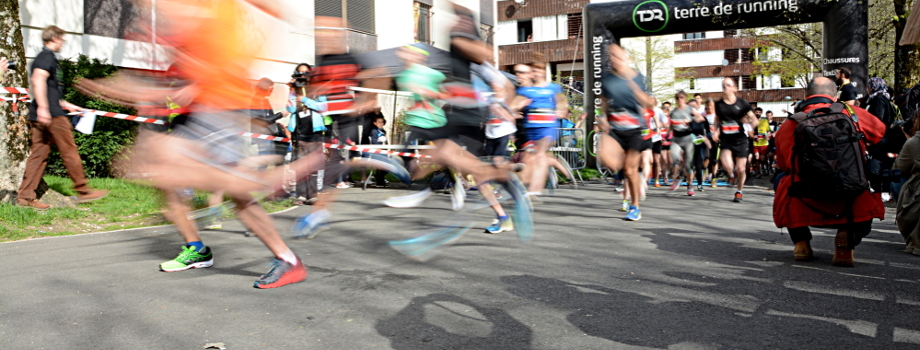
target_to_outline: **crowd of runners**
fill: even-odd
[[[203,226],[220,227],[212,221],[224,206],[232,206],[243,224],[276,256],[270,271],[254,282],[256,288],[273,288],[304,280],[308,274],[303,262],[285,243],[271,219],[257,203],[265,197],[290,196],[311,207],[311,213],[297,219],[290,233],[297,238],[314,238],[329,222],[336,193],[347,186],[352,169],[375,169],[376,184],[385,186],[388,173],[412,192],[391,197],[381,204],[397,208],[416,208],[434,193],[431,186],[444,177],[455,211],[489,207],[496,214],[493,223],[461,224],[408,240],[390,242],[393,247],[411,257],[421,258],[475,224],[491,234],[514,230],[523,241],[533,235],[532,204],[541,201],[549,178],[557,171],[575,184],[575,175],[568,164],[549,151],[560,135],[558,128],[571,118],[563,86],[547,81],[546,62],[539,56],[504,73],[493,66],[491,49],[481,40],[472,12],[454,4],[457,20],[450,30],[450,48],[446,58],[429,45],[409,44],[394,51],[396,66],[365,66],[346,50],[345,23],[341,18],[315,17],[317,64],[298,64],[289,83],[289,99],[285,113],[275,113],[267,101],[275,84],[264,78],[254,88],[247,78],[257,51],[236,21],[245,1],[208,2],[161,0],[157,7],[166,15],[157,28],[159,42],[168,48],[174,63],[165,75],[140,78],[125,74],[99,81],[83,80],[74,86],[86,94],[138,108],[141,115],[164,120],[168,126],[142,128],[132,153],[119,166],[125,177],[146,180],[162,192],[167,204],[166,214],[184,240],[180,255],[159,265],[162,271],[173,272],[212,266],[215,254],[197,232]],[[671,96],[653,96],[646,92],[645,77],[631,68],[628,53],[616,43],[607,47],[611,70],[602,75],[602,101],[594,128],[601,134],[597,154],[600,164],[621,178],[623,220],[636,221],[642,218],[640,207],[648,186],[667,186],[673,192],[685,186],[688,197],[721,183],[734,189],[733,202],[741,202],[747,176],[774,177],[776,167],[774,135],[780,126],[772,121],[772,113],[738,97],[735,80],[723,79],[721,98],[710,101],[678,91],[670,104]],[[390,143],[375,94],[392,88],[410,95],[413,103],[400,117],[408,132],[399,155],[334,149],[340,146]],[[211,207],[192,212],[188,195],[193,190],[211,192]],[[246,132],[281,137],[283,142],[255,139],[259,154],[251,154],[241,141]],[[269,1],[248,1],[267,13],[282,18],[284,13]],[[467,201],[476,196],[476,206]]]

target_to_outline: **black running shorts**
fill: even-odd
[[[746,158],[750,153],[749,142],[747,137],[731,137],[729,138],[722,138],[720,141],[720,147],[722,151],[730,151],[733,158]]]
[[[650,139],[644,139],[642,133],[642,129],[636,128],[638,129],[626,130],[611,130],[609,134],[618,142],[624,151],[632,150],[640,152],[653,147]]]

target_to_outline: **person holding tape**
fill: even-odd
[[[94,190],[89,187],[80,156],[72,134],[73,124],[64,109],[74,112],[86,110],[64,100],[60,79],[60,73],[55,53],[59,52],[65,42],[64,32],[61,28],[52,25],[44,29],[41,36],[44,46],[31,65],[31,89],[33,101],[30,105],[29,116],[31,131],[31,145],[30,154],[26,162],[25,171],[21,185],[18,192],[17,205],[42,210],[49,209],[50,205],[40,202],[37,198],[36,190],[40,183],[52,144],[56,146],[61,155],[64,165],[77,193],[76,200],[79,204],[100,199],[108,195],[108,190]]]

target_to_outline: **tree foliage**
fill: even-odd
[[[674,94],[675,80],[673,68],[675,53],[673,45],[663,36],[648,37],[632,38],[623,40],[623,47],[629,54],[632,59],[631,66],[635,69],[640,72],[648,79],[647,84],[651,93],[661,96],[669,96]]]
[[[113,158],[129,144],[133,142],[137,129],[137,122],[103,117],[97,117],[93,133],[89,135],[75,132],[74,137],[88,177],[111,177],[113,173],[110,165]],[[82,78],[95,79],[107,77],[117,72],[118,68],[102,60],[88,57],[81,54],[75,61],[65,60],[60,61],[60,69],[63,75],[62,83],[64,87],[64,99],[79,106],[90,109],[119,113],[136,114],[135,110],[87,96],[69,87],[78,79]],[[50,175],[67,176],[66,170],[56,149],[49,157],[46,173]]]
[[[767,52],[772,48],[779,48],[782,52],[781,59],[755,60],[755,73],[763,75],[779,75],[784,79],[794,79],[799,82],[806,82],[821,70],[823,27],[819,22],[744,30],[744,34],[762,39],[760,44],[756,47],[757,53]],[[884,1],[869,1],[868,6],[868,51],[869,56],[868,71],[870,77],[881,77],[894,86],[897,80],[917,81],[920,77],[920,63],[914,64],[913,68],[896,68],[895,61],[897,47],[896,38],[896,23],[898,19],[896,8],[899,4],[909,9],[914,0],[886,0]],[[920,50],[914,49],[913,62],[920,58]]]

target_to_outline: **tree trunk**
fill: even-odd
[[[28,116],[28,103],[16,101],[0,101],[0,202],[10,202],[15,200],[15,194],[22,180],[26,158],[29,154],[29,141],[30,133],[27,120]],[[9,39],[0,40],[0,51],[11,61],[15,61],[18,69],[7,71],[0,85],[4,87],[23,87],[28,88],[27,69],[19,11],[19,1],[0,1],[0,37]],[[0,97],[25,97],[25,95],[0,94]]]
[[[898,43],[903,35],[909,13],[914,0],[894,0],[894,10],[896,15],[894,19],[895,33],[894,84],[892,84],[897,94],[903,89],[910,88],[920,80],[920,44],[914,44],[901,46]]]

